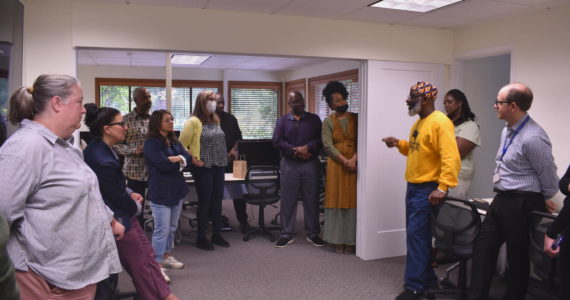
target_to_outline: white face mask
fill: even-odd
[[[217,104],[216,101],[208,101],[207,105],[207,109],[209,113],[214,113],[216,109]]]

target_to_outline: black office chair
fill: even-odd
[[[250,230],[244,235],[243,240],[247,241],[254,235],[259,234],[268,236],[271,242],[275,241],[275,238],[271,232],[271,230],[279,230],[279,227],[268,227],[265,225],[264,214],[264,208],[279,201],[280,197],[279,195],[280,179],[279,171],[278,167],[272,166],[252,166],[248,168],[245,180],[245,183],[247,194],[244,194],[244,200],[250,204],[259,206],[258,224],[258,228],[254,228]]]
[[[433,299],[436,294],[452,295],[459,299],[465,298],[467,291],[467,261],[472,257],[473,249],[473,245],[481,226],[481,219],[479,214],[475,205],[469,201],[447,197],[442,203],[432,209],[432,228],[436,246],[439,251],[449,255],[453,255],[460,259],[459,261],[446,270],[444,274],[439,281],[445,289],[432,290],[428,291],[428,298]],[[457,283],[453,283],[449,278],[450,272],[458,267]]]
[[[558,291],[560,283],[559,278],[559,268],[558,259],[549,257],[544,251],[544,237],[547,230],[555,218],[553,215],[533,210],[530,214],[531,225],[529,229],[530,238],[529,257],[533,267],[533,271],[539,279],[530,276],[529,281],[528,291],[540,299],[557,299]]]

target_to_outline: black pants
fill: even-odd
[[[233,203],[236,215],[236,217],[240,224],[244,224],[247,223],[248,217],[246,210],[246,201],[243,199],[233,199]]]
[[[198,227],[197,229],[199,237],[205,237],[209,220],[212,220],[213,228],[213,233],[219,233],[221,226],[221,203],[223,195],[224,183],[224,167],[211,166],[211,168],[203,167],[198,167],[194,168],[192,173],[195,181],[198,196],[197,217]]]
[[[510,299],[517,300],[524,299],[527,290],[529,273],[529,229],[530,223],[529,212],[533,210],[545,212],[545,201],[543,195],[539,193],[510,191],[506,192],[498,191],[487,213],[478,237],[474,244],[470,295],[470,299],[487,299],[496,266],[499,249],[505,241],[507,246],[507,259],[508,263],[507,280],[508,287],[503,299]]]
[[[561,246],[560,251],[560,255],[559,262],[560,272],[559,277],[560,275],[559,299],[570,299],[570,241],[566,240]]]
[[[127,186],[134,192],[139,194],[143,196],[143,202],[141,203],[144,211],[144,207],[146,200],[146,194],[145,192],[148,186],[148,182],[146,181],[141,181],[129,179],[127,179]],[[144,231],[144,217],[142,212],[138,217],[138,220],[141,227]]]

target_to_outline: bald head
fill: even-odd
[[[532,91],[529,87],[522,83],[516,82],[505,85],[500,90],[498,94],[498,98],[508,102],[513,102],[517,104],[521,111],[525,112],[529,110],[531,106],[533,99],[533,95]]]
[[[291,110],[294,115],[300,115],[304,112],[305,106],[303,95],[298,91],[292,91],[288,96],[288,104]]]
[[[151,96],[147,89],[143,87],[137,87],[133,92],[133,99],[136,105],[136,109],[139,114],[143,114],[144,115],[148,114],[149,111],[152,105],[151,98]]]

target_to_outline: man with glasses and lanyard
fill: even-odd
[[[528,213],[533,210],[539,211],[554,210],[554,204],[548,200],[556,194],[558,179],[554,162],[551,143],[547,134],[527,113],[532,103],[533,94],[530,88],[521,83],[512,83],[505,86],[499,91],[495,105],[499,119],[506,121],[506,126],[501,133],[501,142],[496,158],[496,166],[493,177],[494,188],[496,195],[487,213],[478,237],[474,245],[470,294],[470,299],[487,299],[490,286],[496,266],[499,249],[504,241],[506,242],[508,267],[507,274],[507,291],[502,299],[524,299],[527,290],[529,271],[529,218]]]

